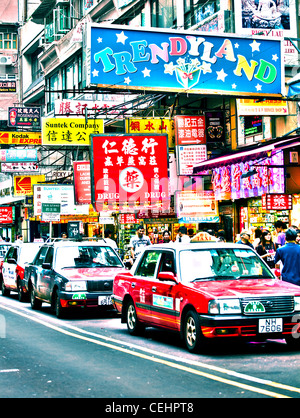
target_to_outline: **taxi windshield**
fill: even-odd
[[[111,247],[107,246],[83,246],[64,246],[57,249],[56,260],[56,268],[60,269],[63,268],[74,268],[107,267],[122,267],[122,263],[116,254]]]
[[[273,275],[256,254],[252,250],[248,249],[222,248],[209,249],[181,250],[179,256],[179,261],[182,281],[186,283],[189,282],[211,280],[227,280],[250,279],[260,279],[265,278],[270,279],[274,279]]]

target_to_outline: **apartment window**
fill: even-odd
[[[33,82],[38,79],[42,75],[40,62],[38,58],[39,52],[40,51],[36,51],[36,52],[32,54],[31,59],[31,64],[32,82]]]
[[[158,0],[152,0],[151,5],[151,20],[152,18],[151,24],[153,27],[168,28],[176,28],[176,0],[165,0],[163,4]]]
[[[185,28],[188,28],[196,24],[200,23],[204,20],[218,12],[220,9],[220,0],[185,0],[184,6],[185,8],[184,16]]]
[[[49,100],[47,104],[47,111],[49,112],[53,110],[55,104],[55,100],[60,98],[60,94],[58,90],[60,90],[59,75],[60,74],[56,73],[47,80],[47,90],[49,90]]]
[[[17,49],[17,34],[15,33],[0,33],[0,49]]]

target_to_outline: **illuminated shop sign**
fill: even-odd
[[[267,193],[284,193],[285,189],[284,172],[284,168],[275,168],[272,166],[277,165],[283,167],[283,152],[281,151],[273,155],[272,157],[258,160],[247,161],[216,168],[213,172],[212,182],[216,200],[239,199],[261,196]],[[254,170],[253,175],[243,178],[242,175],[250,172],[250,170]]]

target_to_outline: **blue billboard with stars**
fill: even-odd
[[[88,39],[87,46],[90,59],[88,84],[92,86],[129,90],[167,91],[214,94],[269,96],[282,96],[284,82],[283,69],[282,41],[260,37],[252,37],[242,38],[231,34],[213,35],[207,32],[166,30],[154,28],[148,30],[141,28],[137,29],[126,26],[111,25],[107,27],[91,24],[87,30]]]

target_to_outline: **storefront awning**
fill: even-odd
[[[300,136],[287,139],[282,139],[278,141],[273,142],[266,145],[261,144],[245,148],[243,151],[237,151],[225,154],[222,155],[222,156],[211,158],[200,163],[193,168],[193,175],[200,175],[202,172],[230,164],[248,161],[255,159],[268,157],[272,151],[277,151],[298,146],[300,146]]]

